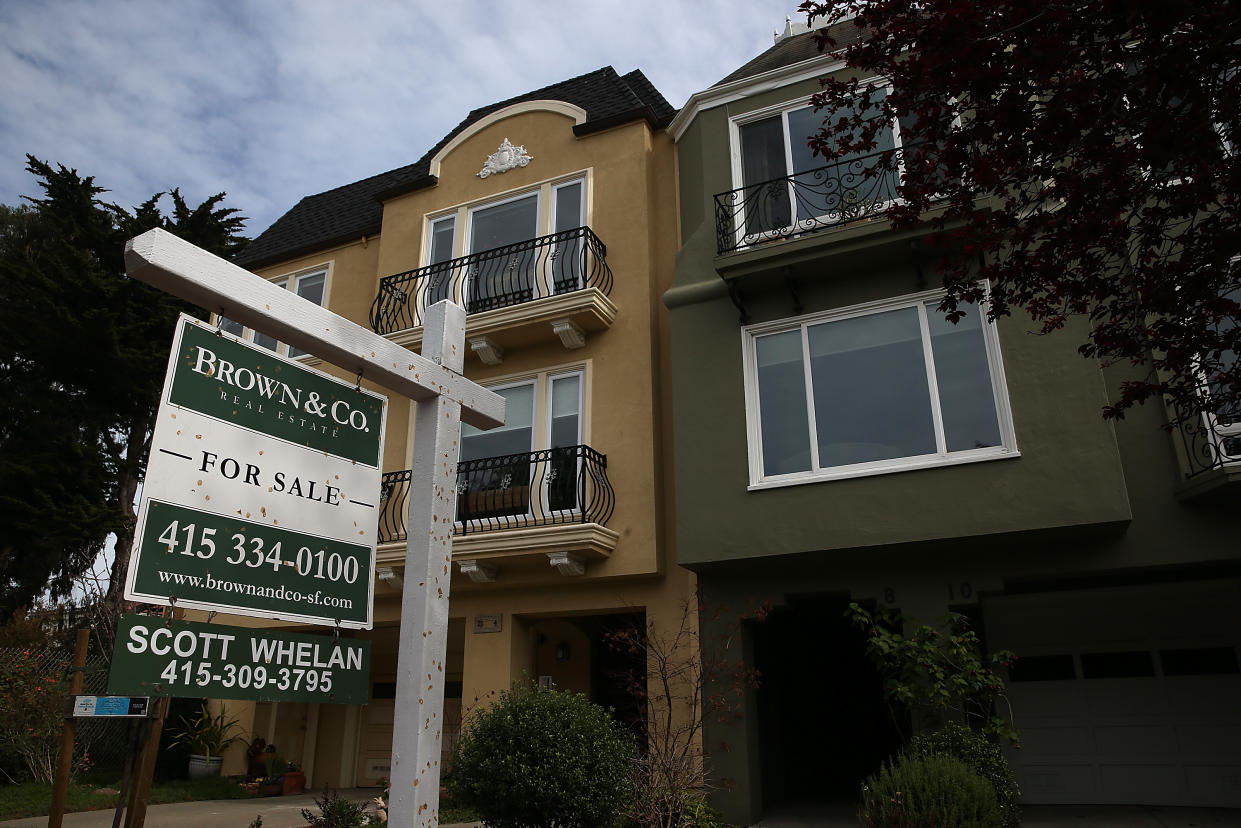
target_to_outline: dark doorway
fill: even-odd
[[[844,619],[847,596],[819,596],[795,597],[753,628],[755,664],[761,675],[757,704],[764,809],[775,804],[809,800],[856,801],[861,781],[901,746],[901,735],[882,698],[882,679],[865,656],[863,636]]]

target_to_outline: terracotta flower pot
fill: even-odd
[[[306,777],[304,773],[299,771],[289,771],[284,774],[283,781],[283,795],[294,795],[304,793]]]

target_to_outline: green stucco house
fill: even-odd
[[[758,688],[745,690],[739,718],[707,721],[704,740],[715,776],[731,780],[712,797],[730,823],[749,824],[796,803],[854,799],[859,781],[901,742],[858,634],[842,616],[849,601],[894,608],[923,621],[938,621],[949,608],[972,617],[989,648],[1011,648],[1021,658],[1007,679],[1022,748],[1009,754],[1027,803],[1132,803],[1241,806],[1241,548],[1236,529],[1241,446],[1216,422],[1169,432],[1164,408],[1150,403],[1117,423],[1100,416],[1119,379],[1076,353],[1082,330],[1042,338],[1020,315],[990,325],[973,309],[955,326],[935,310],[940,294],[928,246],[918,232],[892,230],[883,210],[895,195],[895,179],[857,175],[868,159],[845,158],[825,167],[805,149],[805,138],[821,119],[807,104],[821,77],[845,68],[834,56],[820,54],[805,27],[789,26],[770,49],[689,101],[669,126],[678,148],[680,242],[672,287],[663,296],[670,314],[677,562],[697,573],[702,594],[704,642],[720,641],[762,674]],[[763,623],[741,622],[736,637],[725,628],[745,610],[770,600],[775,608]],[[908,139],[894,123],[878,149],[898,148]]]

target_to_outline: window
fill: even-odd
[[[487,432],[463,423],[458,480],[458,520],[527,515],[533,509],[538,512],[566,512],[579,509],[577,486],[580,458],[576,448],[583,443],[583,371],[573,370],[490,387],[506,400],[506,423]]]
[[[865,171],[874,166],[877,154],[900,146],[898,129],[891,125],[878,131],[875,148],[828,161],[812,153],[807,139],[816,132],[829,115],[799,101],[773,112],[769,110],[736,120],[734,174],[735,185],[746,189],[740,198],[745,202],[744,217],[738,230],[744,233],[743,243],[821,224],[823,217],[870,209],[865,206],[892,201],[900,177],[895,172],[864,178]],[[877,105],[873,105],[863,117],[878,113]]]
[[[1074,661],[1072,654],[1055,654],[1049,655],[1020,656],[1008,668],[1010,682],[1032,682],[1074,680],[1076,676]]]
[[[1235,674],[1241,672],[1236,651],[1232,646],[1171,649],[1161,649],[1159,653],[1163,676],[1214,675]]]
[[[328,268],[321,267],[291,276],[284,276],[271,281],[282,288],[295,290],[297,295],[322,307],[325,303]],[[269,335],[245,327],[239,323],[217,314],[216,322],[221,329],[269,350],[295,358],[309,355],[304,351],[284,344]]]
[[[1080,656],[1083,679],[1101,679],[1151,677],[1155,675],[1154,662],[1152,653],[1148,651],[1125,651],[1121,652],[1108,652],[1084,653]]]
[[[577,261],[585,250],[580,236],[550,239],[547,244],[536,244],[532,241],[553,234],[566,234],[585,225],[585,179],[580,178],[541,185],[538,189],[479,204],[461,206],[452,213],[428,219],[426,265],[444,264],[442,269],[432,269],[424,290],[424,302],[428,305],[453,296],[454,258],[472,257],[461,276],[464,304],[471,313],[527,302],[540,296],[580,289],[584,269]]]
[[[1207,426],[1213,437],[1219,460],[1226,463],[1241,460],[1241,403],[1223,406],[1213,413],[1204,414]],[[1238,358],[1237,353],[1227,350],[1219,352],[1218,365],[1219,377],[1226,376],[1236,369]],[[1230,390],[1218,379],[1206,377],[1205,392],[1207,397],[1226,397]],[[1238,320],[1226,317],[1218,321],[1217,330],[1222,336],[1232,332],[1238,325]],[[1225,298],[1241,305],[1241,288],[1236,288],[1224,294]],[[1231,264],[1233,281],[1241,266],[1235,259]]]
[[[793,319],[750,326],[742,330],[752,487],[792,484],[1016,455],[996,334],[975,305],[962,305],[965,315],[955,326],[935,310],[943,292],[931,292]]]

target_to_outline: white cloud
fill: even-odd
[[[38,195],[34,180],[25,170],[25,153],[93,175],[120,205],[136,205],[157,191],[178,187],[193,204],[221,190],[251,219],[248,233],[255,236],[302,197],[415,161],[472,109],[611,64],[620,74],[640,68],[675,107],[772,44],[770,33],[795,13],[796,0],[683,0],[464,2],[436,4],[379,0],[365,3],[189,0],[174,3],[139,0],[104,2],[20,2],[0,3],[0,74],[8,83],[0,104],[0,203],[16,204],[21,195]]]

